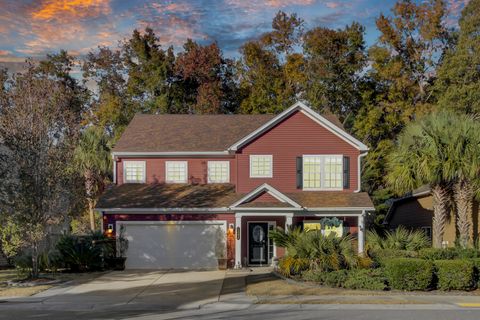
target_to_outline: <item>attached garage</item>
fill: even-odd
[[[226,221],[122,221],[118,221],[116,230],[120,230],[120,225],[125,225],[125,236],[128,240],[128,245],[126,265],[126,269],[216,269],[218,265],[218,257],[226,254]]]

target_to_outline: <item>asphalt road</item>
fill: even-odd
[[[80,312],[53,310],[28,310],[4,308],[0,305],[0,319],[18,320],[23,319],[47,319],[51,320],[64,319],[70,320],[75,319],[100,319],[104,320],[115,319],[133,319],[137,320],[170,319],[284,319],[300,320],[315,319],[335,320],[352,319],[373,320],[377,319],[400,320],[418,319],[423,320],[447,320],[480,319],[480,309],[461,309],[453,310],[445,309],[440,306],[431,308],[427,310],[419,310],[419,306],[391,306],[381,306],[377,309],[373,306],[362,306],[358,307],[348,306],[306,306],[301,307],[294,305],[289,306],[277,305],[268,305],[239,310],[209,308],[168,313],[160,311],[145,310],[115,311],[114,307],[109,311],[84,311]]]

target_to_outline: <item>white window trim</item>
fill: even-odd
[[[343,155],[337,154],[309,154],[307,155],[302,155],[302,186],[302,190],[307,191],[339,191],[343,190],[344,181],[343,180]],[[325,174],[325,168],[324,161],[321,170],[320,181],[321,187],[319,188],[306,188],[303,186],[304,184],[304,173],[303,166],[305,158],[306,157],[319,157],[323,158],[328,157],[340,157],[341,159],[342,167],[341,182],[341,186],[343,187],[337,188],[327,188],[323,187]]]
[[[214,160],[212,161],[208,161],[207,164],[207,183],[230,183],[230,161],[218,161]],[[227,166],[227,179],[228,180],[219,182],[220,181],[211,181],[210,176],[210,163],[219,163],[226,164]]]
[[[188,183],[188,161],[165,161],[165,182],[168,183]],[[168,172],[168,164],[170,163],[184,163],[185,165],[185,180],[180,182],[181,181],[177,181],[167,180]]]
[[[123,163],[123,183],[146,183],[146,161],[138,160],[124,160]],[[126,164],[131,162],[137,162],[142,163],[143,167],[143,180],[141,181],[135,181],[127,180],[126,177]],[[116,164],[115,165],[116,167]]]
[[[272,178],[273,176],[273,155],[263,154],[255,154],[249,156],[249,177],[252,178]],[[270,158],[271,165],[270,167],[270,171],[269,175],[261,176],[253,176],[252,173],[252,158],[254,157],[258,157],[258,156],[262,157],[266,157]]]

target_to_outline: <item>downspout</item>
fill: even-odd
[[[117,166],[115,157],[112,153],[113,170],[113,183],[116,184],[117,182],[116,176]]]
[[[368,153],[369,152],[365,152],[360,154],[359,155],[357,159],[358,159],[357,165],[358,179],[357,177],[358,185],[358,189],[353,192],[360,192],[361,190],[361,159],[367,155]]]

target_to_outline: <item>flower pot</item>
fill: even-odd
[[[114,270],[121,271],[125,269],[125,264],[126,258],[124,257],[114,257],[106,259],[107,264],[109,268],[110,269]]]
[[[218,265],[218,269],[221,270],[226,270],[227,268],[227,260],[229,259],[223,258],[219,258],[217,259]]]

